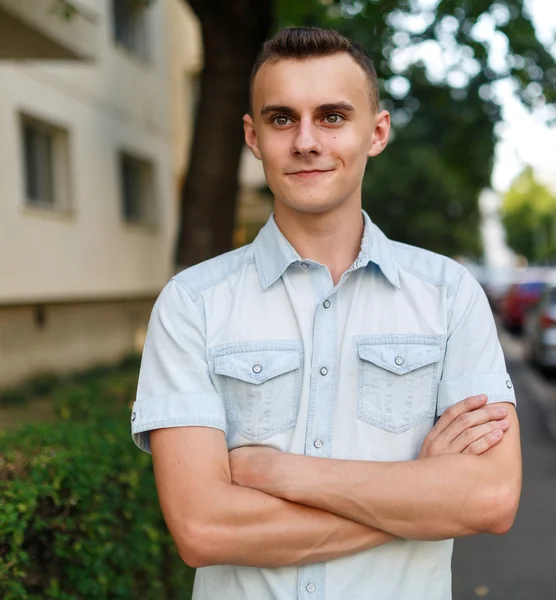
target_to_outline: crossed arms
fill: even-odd
[[[273,567],[300,565],[320,562],[370,549],[398,538],[426,540],[436,540],[480,533],[505,533],[513,524],[521,490],[521,464],[518,420],[513,406],[506,403],[484,405],[487,398],[473,397],[459,403],[447,410],[426,438],[418,460],[386,463],[315,458],[284,453],[262,447],[247,447],[228,452],[223,432],[212,428],[192,427],[161,429],[151,432],[151,446],[157,487],[164,516],[184,563],[196,567],[219,564]]]

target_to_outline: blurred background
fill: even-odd
[[[263,41],[282,25],[334,26],[366,48],[376,63],[383,107],[392,113],[393,131],[387,151],[369,162],[363,186],[363,206],[389,237],[451,256],[466,265],[482,284],[492,305],[520,404],[525,467],[524,494],[516,525],[506,537],[485,536],[457,541],[454,559],[454,600],[482,597],[504,600],[556,599],[556,377],[556,1],[541,0],[0,0],[0,599],[44,598],[73,599],[101,598],[182,599],[190,596],[192,571],[179,562],[160,516],[149,458],[134,448],[129,435],[129,414],[150,310],[162,286],[178,270],[252,241],[272,211],[272,197],[259,164],[244,148],[241,116],[247,111],[250,70]]]

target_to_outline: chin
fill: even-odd
[[[305,200],[293,200],[285,202],[281,202],[291,210],[302,213],[319,214],[325,213],[335,208],[341,203],[333,201],[334,200],[327,201],[311,199]]]

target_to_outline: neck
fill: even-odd
[[[346,270],[350,268],[360,252],[364,223],[360,205],[350,207],[342,206],[335,210],[323,213],[301,213],[277,202],[274,208],[276,222],[281,231],[289,242],[303,259],[310,259],[327,266],[335,285]]]

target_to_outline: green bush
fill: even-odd
[[[85,374],[60,383],[50,396],[61,419],[54,424],[29,426],[13,431],[0,432],[0,599],[7,600],[56,599],[60,600],[115,599],[168,600],[190,598],[193,574],[180,560],[162,518],[157,498],[150,457],[137,449],[130,438],[129,409],[135,390],[137,369],[131,364],[116,370],[107,370],[92,377]]]

